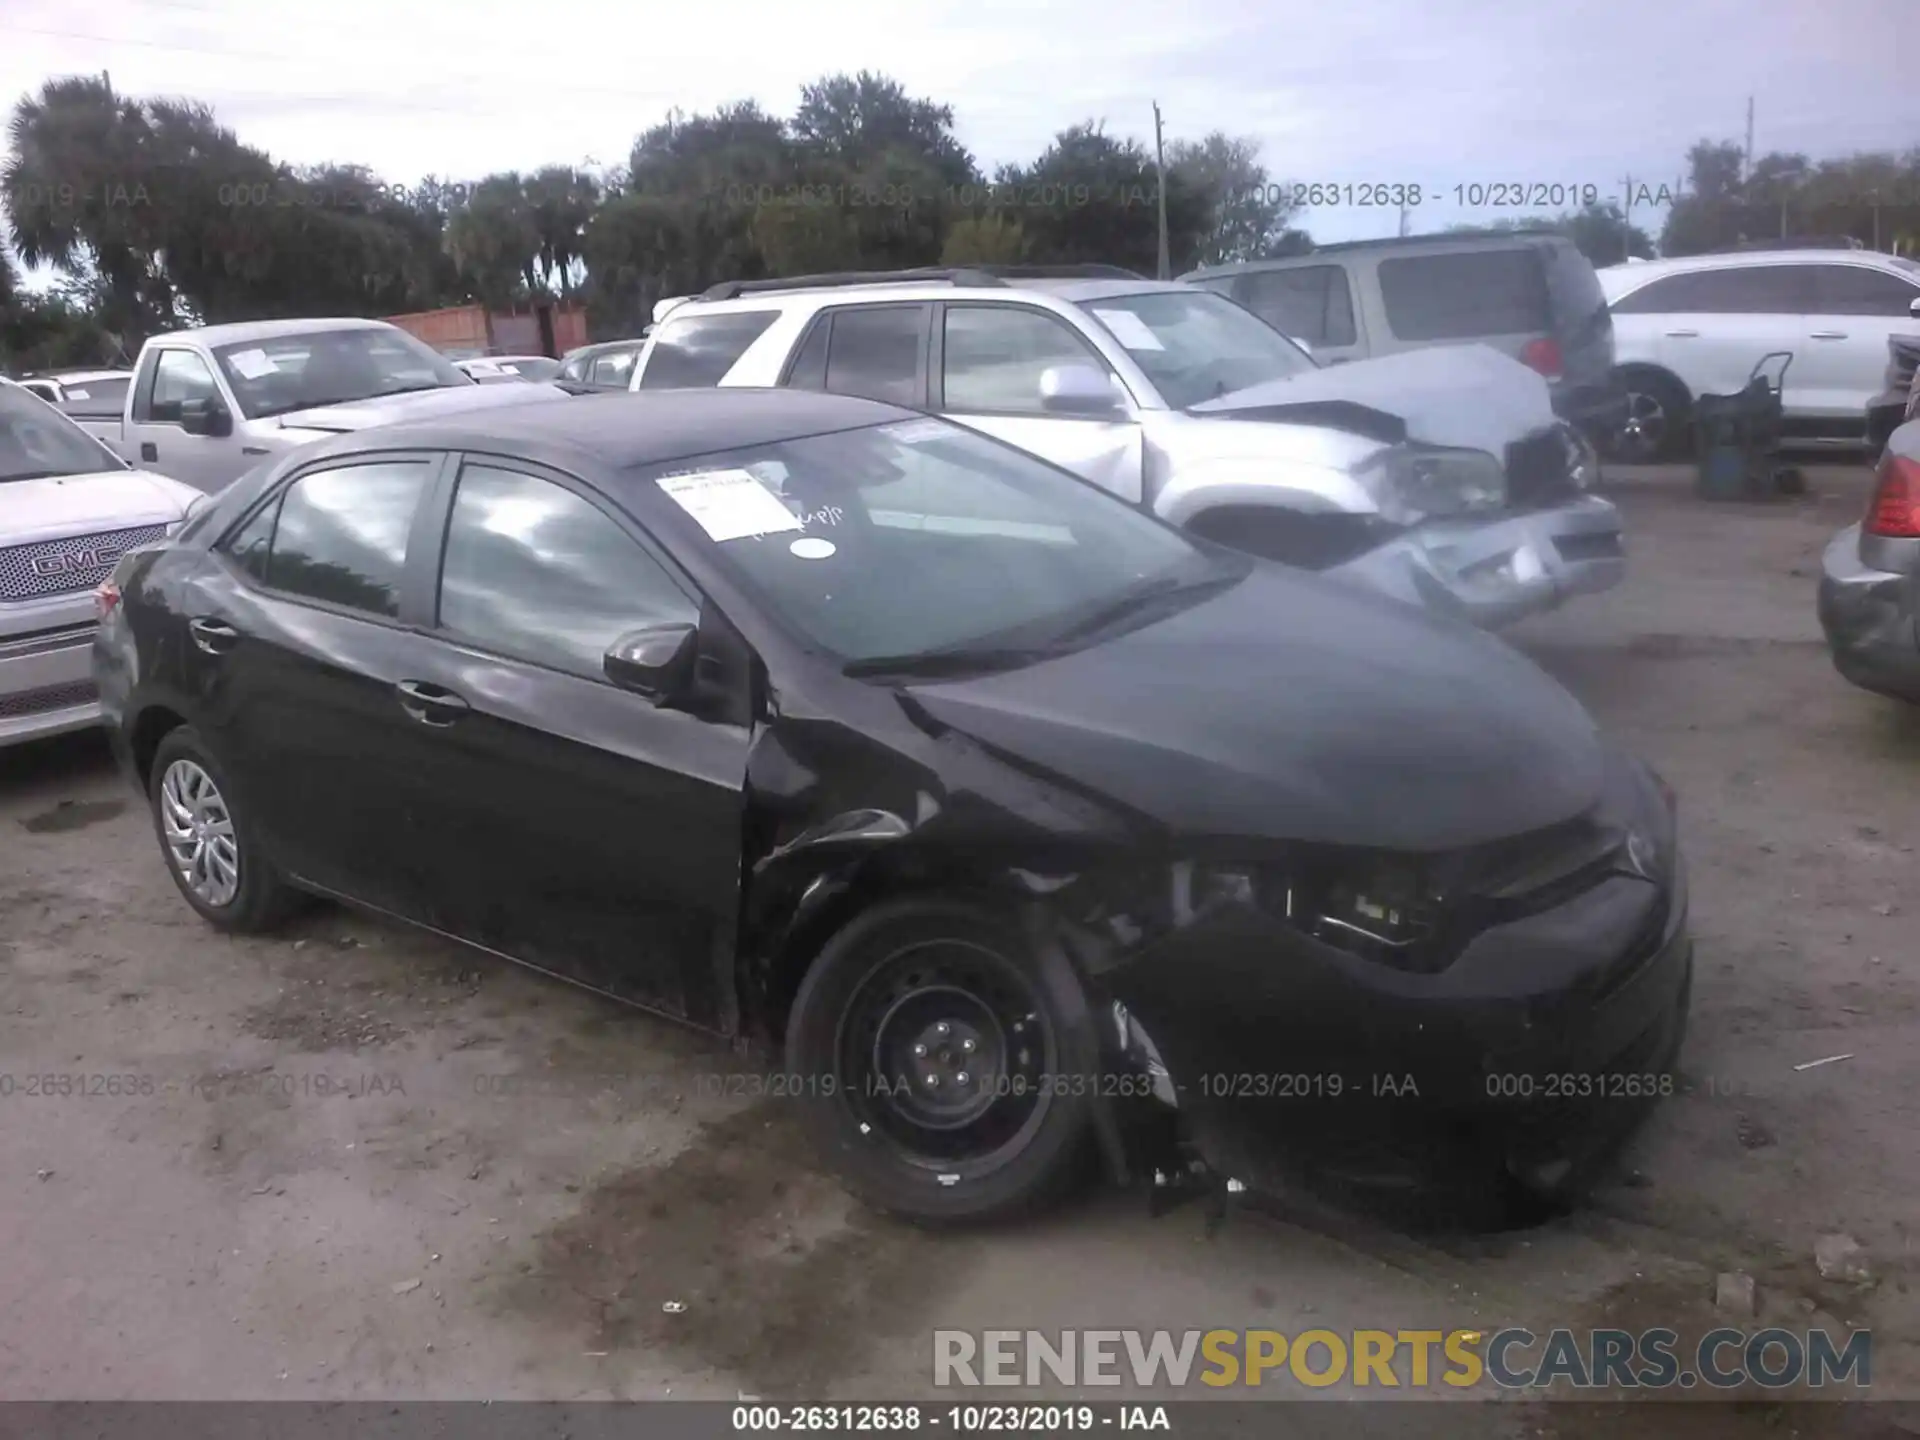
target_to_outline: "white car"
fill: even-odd
[[[164,475],[133,468],[48,403],[18,384],[0,379],[0,746],[90,726],[98,722],[99,710],[91,669],[91,648],[96,622],[94,592],[126,551],[175,532],[201,493]]]
[[[1612,448],[1618,459],[1640,461],[1664,458],[1684,449],[1694,398],[1704,394],[1732,394],[1744,389],[1758,362],[1773,352],[1791,353],[1782,391],[1787,433],[1794,440],[1848,447],[1866,443],[1866,406],[1882,387],[1891,333],[1920,333],[1920,262],[1870,251],[1793,249],[1741,251],[1617,265],[1597,272],[1612,312],[1618,375],[1629,393],[1628,417]]]

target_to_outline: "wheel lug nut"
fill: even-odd
[[[927,1047],[924,1043],[916,1043],[913,1048],[914,1055],[919,1058],[923,1058],[928,1054]]]
[[[962,1041],[961,1047],[964,1052],[970,1054],[974,1052],[976,1048],[976,1042],[970,1038]]]
[[[930,1088],[938,1088],[940,1084],[940,1077],[936,1074],[929,1074],[925,1076],[925,1084]]]
[[[963,1086],[968,1084],[970,1079],[968,1072],[962,1071],[957,1074],[956,1078],[958,1083]]]
[[[950,1026],[948,1022],[943,1021],[936,1024],[936,1033],[943,1037],[947,1036],[950,1032]]]

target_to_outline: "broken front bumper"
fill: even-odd
[[[1573,595],[1599,593],[1615,587],[1625,575],[1626,562],[1622,522],[1615,506],[1590,494],[1552,508],[1469,520],[1435,521],[1414,528],[1328,572],[1407,601],[1457,615],[1483,627],[1496,627],[1557,607]]]
[[[1693,971],[1684,870],[1674,854],[1656,880],[1617,874],[1556,907],[1485,930],[1441,974],[1413,974],[1349,955],[1247,905],[1224,909],[1128,959],[1102,979],[1147,1035],[1172,1080],[1183,1126],[1214,1170],[1258,1189],[1281,1190],[1305,1168],[1370,1184],[1410,1186],[1501,1167],[1544,1186],[1582,1174],[1678,1083],[1671,1067],[1685,1027]]]

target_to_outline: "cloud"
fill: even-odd
[[[1274,179],[1326,184],[1417,183],[1444,196],[1414,216],[1417,229],[1496,215],[1449,204],[1453,185],[1500,180],[1593,184],[1614,195],[1626,175],[1671,181],[1694,139],[1739,137],[1749,94],[1757,96],[1756,147],[1822,154],[1920,144],[1920,90],[1896,54],[1912,0],[1825,0],[1821,6],[1748,0],[1615,0],[1606,7],[1471,0],[1235,0],[1182,9],[1142,0],[932,0],[914,7],[848,0],[793,6],[770,0],[711,0],[680,6],[574,0],[550,22],[539,8],[500,0],[336,0],[324,7],[265,6],[228,0],[10,0],[0,20],[0,98],[9,101],[55,75],[106,70],[126,92],[203,98],[244,138],[289,161],[355,160],[398,182],[560,162],[620,162],[638,133],[674,107],[693,111],[743,97],[789,113],[804,82],[834,71],[873,68],[955,108],[959,135],[986,165],[1032,157],[1065,125],[1104,118],[1110,131],[1151,141],[1151,102],[1160,100],[1172,139],[1220,128],[1258,138]],[[1391,232],[1398,214],[1345,205],[1310,214],[1307,226],[1324,240]]]

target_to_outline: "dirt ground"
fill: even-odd
[[[1757,1276],[1763,1320],[1874,1327],[1874,1391],[1920,1398],[1920,1142],[1920,886],[1920,713],[1852,690],[1830,670],[1812,604],[1820,547],[1864,502],[1864,469],[1816,469],[1809,497],[1762,508],[1704,504],[1671,472],[1641,471],[1609,482],[1630,523],[1631,573],[1622,589],[1529,624],[1516,638],[1676,784],[1693,878],[1698,970],[1684,1094],[1658,1110],[1612,1184],[1580,1215],[1527,1233],[1435,1243],[1313,1210],[1237,1214],[1211,1239],[1193,1208],[1152,1220],[1139,1196],[1094,1195],[1039,1225],[935,1237],[864,1214],[811,1166],[778,1102],[750,1098],[747,1061],[704,1039],[481,956],[328,908],[272,939],[224,940],[199,923],[169,885],[146,813],[90,735],[0,753],[0,1073],[0,1396],[12,1398],[554,1398],[901,1397],[930,1394],[933,1329],[1433,1327],[1715,1325],[1714,1275],[1737,1268]],[[1479,1409],[1464,1433],[1584,1437],[1646,1432],[1634,1417],[1522,1402]],[[1688,1408],[1687,1435],[1814,1434],[1796,1410]],[[1871,1284],[1822,1281],[1811,1257],[1827,1232],[1851,1234],[1871,1259]],[[1444,1407],[1370,1406],[1340,1433],[1435,1434]],[[27,1076],[72,1075],[85,1094],[26,1095]],[[1262,1433],[1305,1434],[1315,1405],[1278,1411]]]

